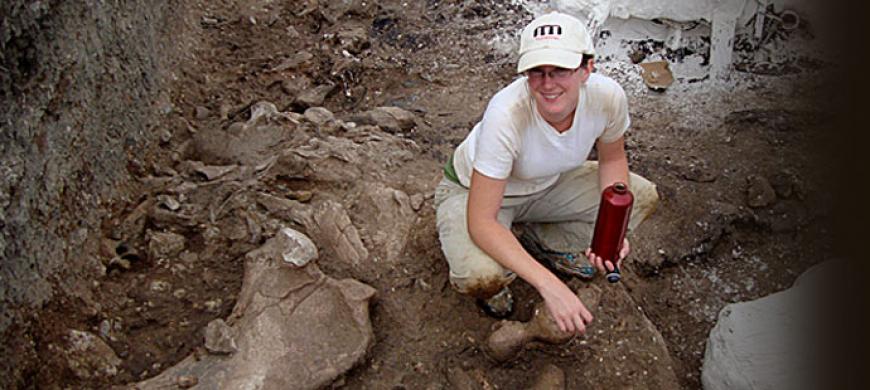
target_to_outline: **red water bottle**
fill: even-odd
[[[621,277],[616,265],[625,236],[634,199],[632,194],[625,183],[618,182],[604,189],[602,194],[591,245],[592,252],[603,259],[611,261],[614,265],[614,270],[605,276],[610,283],[618,282]]]

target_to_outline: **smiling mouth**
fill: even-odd
[[[547,100],[556,100],[560,95],[561,97],[561,93],[557,93],[547,94],[542,93],[541,96],[542,96]]]

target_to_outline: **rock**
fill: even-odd
[[[337,259],[357,269],[368,267],[363,261],[368,259],[369,253],[360,238],[358,230],[353,224],[343,206],[339,203],[332,201],[326,201],[316,208],[311,226],[306,226],[311,234],[317,238],[322,247],[331,247],[335,252]]]
[[[295,28],[295,27],[291,25],[292,26],[288,26],[285,30],[286,33],[288,38],[292,40],[298,39],[302,36],[301,35]]]
[[[175,198],[169,195],[162,194],[157,196],[156,198],[158,206],[166,209],[172,211],[178,211],[181,205]]]
[[[278,72],[300,68],[304,64],[309,63],[314,57],[310,52],[306,51],[301,51],[296,53],[292,56],[283,60],[280,64],[270,70],[274,72]]]
[[[358,54],[370,46],[367,29],[360,27],[351,27],[349,28],[345,28],[341,30],[336,34],[338,39],[340,48],[352,54]]]
[[[322,126],[328,122],[335,120],[334,114],[326,108],[322,107],[309,107],[304,113],[304,117],[309,121],[314,124],[318,126]]]
[[[377,107],[377,108],[357,114],[351,116],[350,120],[358,124],[369,125],[375,125],[388,132],[393,133],[409,130],[416,125],[414,114],[398,107]]]
[[[716,180],[718,174],[707,166],[706,162],[700,161],[702,162],[691,163],[685,166],[679,167],[681,176],[687,180],[697,182],[711,182]]]
[[[151,291],[156,292],[163,292],[167,291],[171,288],[171,284],[165,281],[159,280],[155,280],[153,281],[152,281],[149,287]]]
[[[313,261],[300,268],[285,267],[283,258],[264,258],[258,255],[246,256],[244,281],[237,302],[230,317],[235,336],[237,351],[230,355],[190,356],[157,376],[135,384],[138,389],[162,389],[176,387],[179,376],[192,376],[198,378],[197,386],[206,389],[218,388],[235,389],[253,388],[265,390],[278,389],[318,389],[327,386],[363,359],[374,340],[368,308],[375,291],[372,287],[351,279],[336,280],[324,275]]]
[[[131,240],[134,238],[138,239],[144,232],[145,226],[150,210],[154,207],[156,200],[150,197],[143,201],[119,223],[113,230],[111,234],[111,238],[117,240]]]
[[[822,315],[829,302],[823,302],[821,297],[829,297],[831,292],[838,291],[837,280],[844,266],[843,261],[830,261],[814,266],[803,274],[791,288],[753,301],[729,304],[721,310],[716,324],[710,333],[704,357],[701,380],[705,390],[736,389],[803,389],[816,388],[824,366],[820,365],[819,354],[816,348],[824,348],[826,329],[820,329],[824,322],[817,318],[830,318]]]
[[[288,79],[282,81],[281,86],[282,91],[289,95],[296,97],[298,95],[305,89],[309,88],[311,82],[308,78],[304,77],[295,77]]]
[[[650,89],[657,91],[663,91],[669,87],[673,83],[674,79],[673,75],[670,70],[668,61],[653,61],[639,64],[643,70],[642,76],[645,83]]]
[[[410,198],[402,191],[387,187],[380,183],[372,183],[368,182],[361,185],[360,195],[354,202],[352,209],[360,224],[360,228],[365,230],[370,240],[370,247],[388,263],[398,259],[407,242],[412,227],[415,220],[415,213],[411,206]]]
[[[204,345],[207,351],[214,354],[230,354],[235,353],[238,349],[235,338],[236,335],[234,329],[228,326],[223,319],[217,319],[210,322],[207,326],[204,333]]]
[[[177,255],[184,250],[186,243],[186,238],[179,234],[171,232],[151,232],[149,236],[148,247],[149,258],[154,259],[169,258]]]
[[[272,156],[276,152],[272,149],[289,138],[297,122],[289,114],[277,111],[274,104],[267,102],[258,102],[251,106],[251,117],[247,122],[235,122],[225,131],[218,129],[205,129],[194,134],[192,146],[194,153],[201,162],[207,165],[225,165],[237,164],[253,166],[257,166]]]
[[[786,169],[779,172],[771,177],[770,183],[776,194],[779,198],[787,199],[800,190],[800,182],[795,173],[790,170]]]
[[[296,103],[304,108],[311,107],[322,106],[326,98],[337,87],[334,85],[320,85],[313,88],[309,88],[304,90],[296,97],[295,102]]]
[[[298,201],[304,203],[309,202],[313,197],[314,193],[312,191],[302,190],[294,191],[287,195],[289,199]]]
[[[543,303],[539,303],[534,310],[533,318],[527,323],[515,321],[502,321],[501,326],[489,336],[486,343],[488,355],[494,359],[501,362],[515,358],[526,344],[534,340],[541,341],[552,344],[562,344],[573,338],[577,334],[561,331]],[[597,306],[601,295],[601,289],[593,284],[576,292],[578,296],[590,312]]]
[[[740,208],[737,206],[726,202],[722,202],[717,200],[712,199],[707,202],[711,214],[716,215],[722,216],[728,218],[735,217],[740,214]]]
[[[206,311],[212,313],[216,313],[220,311],[222,303],[223,303],[221,299],[217,298],[218,299],[214,299],[206,301],[203,305]]]
[[[206,107],[202,106],[196,106],[194,110],[194,115],[195,119],[200,120],[201,120],[205,119],[209,117],[211,113]]]
[[[111,337],[112,329],[112,321],[106,319],[102,321],[101,322],[99,326],[100,337],[103,339],[108,339]]]
[[[546,364],[541,370],[541,372],[531,389],[532,390],[564,390],[566,387],[566,376],[563,370],[552,364]]]
[[[377,6],[370,1],[362,0],[343,0],[341,1],[335,1],[323,2],[318,10],[324,18],[332,24],[336,23],[340,19],[344,16],[349,14],[361,16],[370,16],[373,8]]]
[[[298,201],[275,196],[264,193],[258,193],[256,196],[256,202],[267,210],[269,214],[282,219],[292,221],[301,225],[307,225],[313,223],[312,211],[310,207]]]
[[[215,180],[224,176],[234,171],[238,168],[238,165],[207,165],[199,161],[188,161],[184,163],[186,169],[188,166],[192,171],[209,181]]]
[[[367,150],[350,139],[327,136],[322,139],[315,137],[309,138],[307,144],[291,149],[286,149],[276,161],[274,169],[270,170],[270,175],[278,175],[300,179],[302,178],[322,182],[352,182],[359,180],[365,166],[374,157],[364,154]]]
[[[253,261],[265,261],[269,259],[281,259],[284,264],[294,267],[302,267],[312,260],[318,258],[318,252],[316,246],[307,236],[292,229],[284,227],[275,236],[267,241],[263,246],[248,253],[247,256]]]
[[[77,377],[83,379],[89,379],[117,375],[121,361],[115,353],[103,340],[91,333],[74,329],[69,331],[67,337],[69,344],[68,350],[64,351],[68,366]]]
[[[167,144],[172,140],[173,134],[170,130],[166,129],[162,129],[158,131],[160,144],[162,145],[166,145]]]
[[[424,195],[419,193],[410,196],[410,200],[411,206],[414,211],[418,211],[420,210],[425,199]]]
[[[447,379],[453,390],[481,390],[482,386],[469,375],[469,373],[461,368],[456,367],[452,367],[447,370]]]
[[[181,375],[176,378],[176,384],[179,388],[184,389],[190,388],[198,384],[198,379],[196,376],[186,375]]]
[[[796,200],[784,200],[778,202],[771,208],[769,213],[765,213],[760,216],[762,220],[768,222],[772,231],[777,233],[784,232],[792,232],[808,224],[811,219],[805,205]]]
[[[639,49],[633,51],[628,55],[630,60],[633,64],[637,64],[644,60],[646,58],[646,54],[643,50]]]
[[[775,191],[768,181],[764,177],[757,175],[752,175],[747,178],[748,185],[747,190],[747,204],[753,208],[759,208],[768,206],[772,204],[776,201],[776,195]]]
[[[136,262],[142,259],[138,251],[126,242],[108,239],[104,239],[101,244],[100,252],[105,261],[106,272],[115,269],[128,270],[132,267],[132,262]]]
[[[588,364],[583,371],[583,375],[572,377],[571,387],[579,389],[592,389],[599,388],[601,383],[608,383],[608,388],[621,389],[677,389],[681,387],[674,370],[675,365],[664,339],[656,326],[644,313],[637,303],[629,294],[625,285],[610,284],[599,278],[600,283],[604,284],[600,303],[594,313],[595,318],[590,332],[579,343],[588,342],[589,348],[583,353]],[[634,376],[625,371],[635,367],[641,368],[642,372],[636,372]],[[685,371],[678,374],[685,375]]]

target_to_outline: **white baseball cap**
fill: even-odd
[[[583,54],[595,55],[592,41],[583,23],[573,16],[557,12],[553,12],[541,16],[535,19],[522,31],[519,51],[518,74],[537,66],[548,65],[571,69],[579,67]]]

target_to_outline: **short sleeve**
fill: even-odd
[[[599,138],[603,143],[608,143],[613,142],[623,136],[630,124],[630,119],[629,115],[627,97],[623,88],[617,83],[613,81],[611,90],[608,96],[608,102],[606,110],[608,114],[608,119],[607,124],[602,134]]]
[[[518,153],[518,135],[513,123],[505,119],[511,116],[496,109],[489,108],[485,113],[481,122],[480,133],[477,139],[476,152],[472,164],[473,168],[484,175],[496,179],[506,179],[511,173],[514,161]]]

